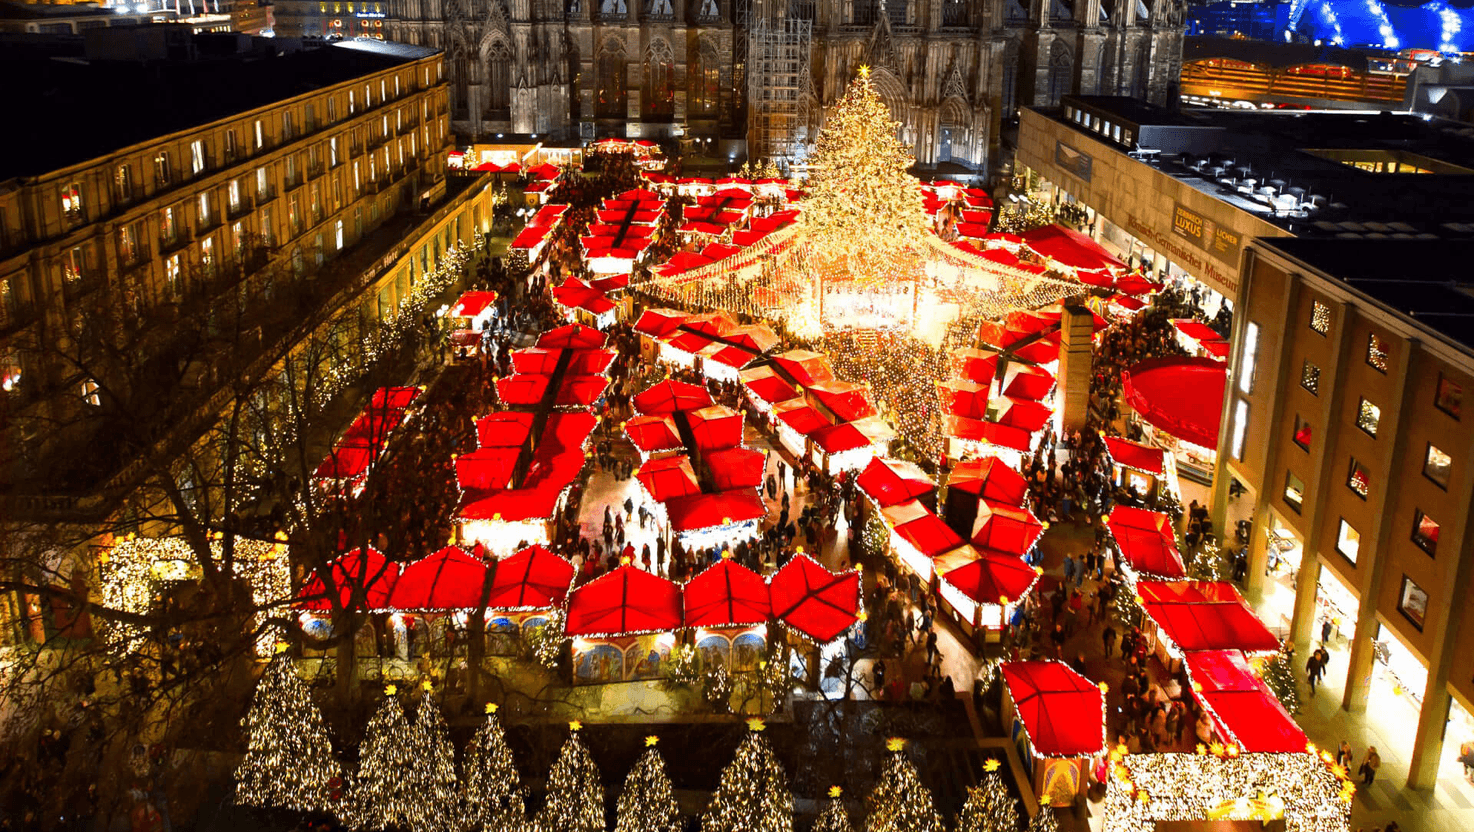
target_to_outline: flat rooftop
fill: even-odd
[[[1416,324],[1452,340],[1474,356],[1474,280],[1470,277],[1469,264],[1474,261],[1474,239],[1448,240],[1419,240],[1275,238],[1258,240],[1261,245],[1278,251],[1336,278],[1394,312],[1407,317]]]
[[[372,41],[308,42],[229,35],[193,35],[190,56],[154,60],[89,60],[82,40],[52,40],[32,48],[0,48],[0,75],[16,82],[0,85],[0,110],[12,114],[9,129],[0,132],[0,180],[41,175],[94,159],[139,143],[206,124],[432,55],[438,50],[410,45]],[[160,24],[139,29],[177,28]]]
[[[1152,128],[1135,151],[1139,161],[1204,193],[1278,226],[1295,235],[1329,235],[1349,239],[1369,234],[1394,238],[1468,236],[1462,226],[1474,220],[1474,127],[1408,113],[1357,111],[1260,111],[1193,108],[1171,109],[1132,99],[1101,96],[1068,97],[1094,112],[1116,115],[1122,123]],[[1126,154],[1129,149],[1065,117],[1063,108],[1036,109],[1036,113]],[[1278,195],[1295,194],[1295,210],[1276,209],[1268,200],[1240,188],[1250,179],[1254,190],[1272,185]],[[1193,152],[1151,152],[1180,128]],[[1399,172],[1375,172],[1379,161],[1385,169]]]

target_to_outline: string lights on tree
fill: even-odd
[[[313,812],[333,811],[341,795],[342,773],[321,714],[286,653],[282,651],[269,663],[257,687],[251,707],[243,721],[247,748],[245,756],[235,773],[237,802],[249,805]]]
[[[854,832],[854,828],[842,800],[842,791],[840,786],[832,786],[829,790],[826,804],[811,832]]]
[[[462,795],[468,827],[483,832],[523,832],[526,821],[525,806],[519,775],[497,714],[497,706],[489,703],[486,707],[486,719],[467,748],[462,785]]]
[[[537,832],[604,832],[604,793],[597,768],[587,748],[580,739],[581,722],[570,722],[570,733],[548,777],[546,803],[536,819]]]
[[[931,793],[920,781],[916,768],[905,752],[906,741],[897,737],[887,741],[887,749],[891,752],[874,790],[868,798],[869,813],[866,824],[866,832],[943,832],[942,818],[936,810]]]
[[[664,761],[656,748],[658,738],[652,735],[645,738],[647,748],[626,777],[624,789],[618,800],[615,832],[679,832],[681,827],[678,809]]]
[[[793,797],[788,787],[786,775],[763,734],[767,725],[760,719],[750,719],[748,723],[749,732],[731,761],[721,772],[718,788],[701,822],[701,832],[793,832]]]
[[[1059,832],[1059,825],[1053,809],[1049,804],[1043,803],[1028,825],[1028,832]]]
[[[1291,715],[1297,715],[1302,707],[1298,691],[1298,678],[1292,657],[1288,650],[1282,647],[1279,653],[1264,663],[1261,677],[1274,695]]]
[[[411,735],[415,746],[415,764],[401,774],[409,781],[415,799],[411,825],[413,832],[452,832],[459,829],[460,806],[453,748],[444,719],[434,700],[431,685],[427,680]]]
[[[958,819],[957,832],[1019,832],[1020,825],[1018,803],[1008,791],[999,773],[1000,761],[993,757],[984,763],[985,772],[982,781],[969,789],[968,795]]]
[[[409,827],[416,816],[416,803],[421,797],[413,791],[411,779],[405,775],[411,767],[420,765],[417,755],[419,748],[398,697],[397,686],[386,685],[384,698],[368,725],[360,751],[359,769],[352,792],[352,806],[348,820],[355,829],[380,830],[392,827]]]

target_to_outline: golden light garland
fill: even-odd
[[[1347,832],[1350,827],[1350,801],[1355,787],[1325,759],[1314,753],[1231,753],[1229,747],[1218,747],[1215,752],[1120,755],[1113,752],[1105,802],[1104,832],[1151,832],[1161,820],[1268,820],[1283,816],[1286,832]]]

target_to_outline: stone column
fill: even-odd
[[[1092,371],[1093,317],[1089,309],[1072,300],[1064,305],[1061,321],[1062,344],[1060,349],[1058,380],[1062,402],[1058,428],[1062,433],[1085,428],[1087,422]]]

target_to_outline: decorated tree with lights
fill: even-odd
[[[282,651],[269,663],[257,687],[252,705],[243,722],[247,745],[246,756],[236,771],[237,801],[244,804],[309,812],[330,810],[334,801],[333,794],[341,785],[341,766],[333,751],[323,718],[286,653]]]
[[[908,172],[915,158],[898,136],[898,125],[871,83],[868,68],[862,67],[843,95],[829,110],[809,161],[810,176],[802,216],[811,258],[824,262],[848,263],[850,271],[856,278],[883,277],[886,264],[902,252],[922,245],[929,226],[917,180]]]
[[[1291,715],[1299,714],[1302,707],[1298,691],[1298,678],[1292,657],[1288,651],[1282,647],[1278,654],[1268,660],[1263,669],[1262,678],[1271,691]]]
[[[968,797],[958,818],[957,832],[1019,832],[1019,818],[1018,803],[1009,793],[998,771],[1000,765],[998,759],[994,758],[984,762],[985,773],[982,781],[969,789]]]
[[[462,785],[462,798],[468,828],[484,832],[522,832],[526,823],[524,799],[517,770],[494,704],[487,704],[486,719],[467,748]]]
[[[571,733],[550,773],[547,784],[547,798],[544,806],[537,816],[536,825],[538,832],[604,832],[604,794],[598,770],[588,750],[579,737],[581,722],[570,722]]]
[[[887,748],[891,752],[875,788],[868,799],[869,813],[866,824],[866,832],[943,832],[942,817],[936,811],[930,791],[920,782],[917,770],[905,752],[905,741],[897,737],[887,741]]]
[[[411,828],[416,832],[451,832],[459,827],[459,793],[455,767],[454,752],[443,717],[433,698],[430,684],[426,682],[415,722],[410,734],[415,747],[413,764],[403,773],[415,798],[412,805]]]
[[[752,719],[748,721],[749,733],[737,750],[733,759],[721,773],[718,788],[701,822],[701,832],[793,832],[793,799],[788,787],[786,775],[762,733],[766,726],[761,719]]]
[[[855,832],[841,798],[842,792],[840,786],[832,786],[829,790],[829,798],[816,823],[811,832]]]
[[[417,755],[420,744],[404,713],[394,685],[388,685],[380,706],[368,724],[360,752],[359,770],[351,793],[351,807],[347,820],[354,828],[372,830],[410,826],[417,814],[416,802],[420,799],[408,775],[411,768],[420,765]]]
[[[652,735],[646,738],[647,749],[627,776],[624,789],[618,800],[615,832],[679,832],[680,826],[678,809],[663,759],[655,747],[658,738]]]
[[[1030,820],[1027,832],[1059,832],[1059,825],[1053,809],[1049,804],[1045,803],[1040,806],[1039,812]]]

